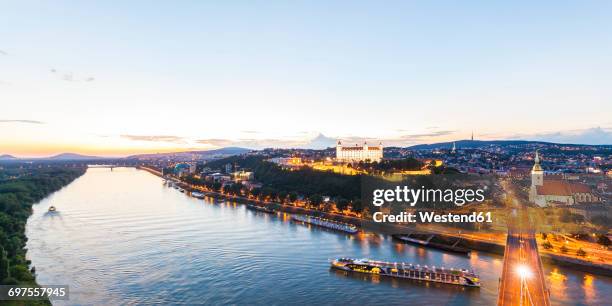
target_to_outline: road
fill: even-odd
[[[500,283],[498,299],[498,306],[523,305],[531,305],[546,306],[550,305],[549,294],[546,284],[546,280],[543,271],[534,230],[526,210],[520,209],[523,207],[514,199],[511,203],[511,213],[508,219],[508,232],[504,256],[504,264]]]

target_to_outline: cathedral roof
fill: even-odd
[[[540,195],[570,196],[577,193],[591,193],[591,188],[587,185],[579,183],[572,183],[562,180],[555,180],[545,179],[542,186],[537,186],[537,194]]]

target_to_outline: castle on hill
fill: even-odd
[[[383,157],[383,147],[381,142],[378,146],[368,146],[367,142],[364,142],[363,146],[358,146],[356,143],[355,146],[343,146],[339,140],[336,147],[336,160],[342,162],[357,162],[361,161],[380,162]]]

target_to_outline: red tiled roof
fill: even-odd
[[[537,186],[537,193],[541,195],[549,195],[566,196],[570,196],[577,193],[591,193],[591,189],[588,185],[577,183],[571,183],[566,181],[560,180],[546,180],[545,178],[543,186]]]

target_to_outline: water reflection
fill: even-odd
[[[269,214],[248,210],[242,204],[210,198],[199,200],[162,185],[160,179],[146,172],[128,168],[115,168],[113,172],[100,168],[89,170],[83,177],[36,205],[27,226],[29,256],[37,270],[40,284],[70,284],[71,300],[64,304],[211,304],[288,305],[300,302],[325,305],[352,304],[366,305],[371,304],[402,305],[415,300],[420,304],[491,305],[496,303],[498,280],[501,269],[501,257],[475,252],[467,257],[395,242],[388,236],[365,232],[352,235],[292,222],[286,213]],[[473,269],[481,274],[482,287],[478,290],[449,285],[355,274],[330,273],[328,260],[337,257],[369,258],[426,265]],[[611,299],[611,280],[572,271],[559,269],[557,273],[567,275],[567,281],[550,280],[554,304],[604,304]],[[52,203],[61,209],[61,213],[47,214],[47,208]]]

